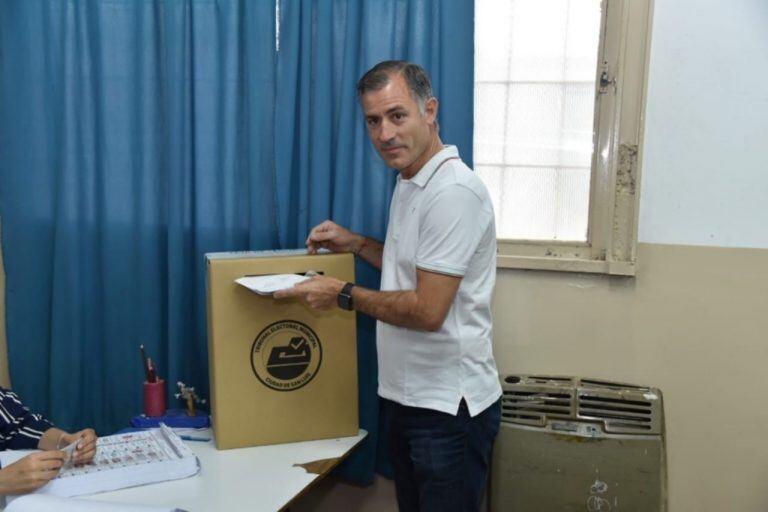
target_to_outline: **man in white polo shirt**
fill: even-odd
[[[279,293],[275,297],[299,297],[311,307],[353,309],[377,318],[377,343],[379,366],[379,390],[390,432],[390,448],[400,511],[476,511],[480,506],[492,444],[499,427],[501,389],[492,350],[491,302],[496,270],[496,240],[493,208],[486,189],[478,177],[461,161],[457,148],[441,143],[437,119],[438,104],[425,71],[417,65],[402,61],[384,61],[367,72],[358,83],[358,92],[372,144],[390,167],[398,170],[385,244],[347,230],[329,220],[312,229],[306,242],[311,253],[322,247],[337,252],[352,252],[382,271],[380,292],[321,276]]]

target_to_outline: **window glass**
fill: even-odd
[[[600,0],[477,0],[475,18],[475,108],[474,143],[475,169],[491,192],[497,219],[497,236],[501,239],[587,241],[594,126],[595,82],[601,17]]]

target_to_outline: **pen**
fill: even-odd
[[[148,382],[153,383],[157,382],[156,381],[156,374],[154,365],[151,359],[152,358],[148,358]]]
[[[149,366],[147,357],[146,356],[145,349],[143,344],[140,345],[140,349],[142,360],[142,364],[144,368],[146,379],[149,383],[150,377]]]
[[[203,442],[208,441],[211,439],[201,437],[197,437],[185,435],[179,435],[180,439],[190,441],[201,441]]]

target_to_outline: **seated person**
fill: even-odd
[[[61,449],[79,440],[71,460],[76,464],[86,463],[92,460],[96,452],[96,435],[93,429],[88,428],[74,433],[69,433],[54,427],[50,422],[41,415],[32,413],[22,403],[13,391],[0,387],[0,450],[15,449],[39,449],[43,451],[30,454],[15,462],[0,469],[0,495],[27,493],[41,487],[56,476],[65,461],[66,455]]]

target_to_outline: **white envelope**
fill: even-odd
[[[311,276],[295,274],[272,274],[270,275],[240,277],[234,281],[258,294],[265,295],[270,295],[275,292],[281,290],[291,288],[296,285],[311,278]]]

